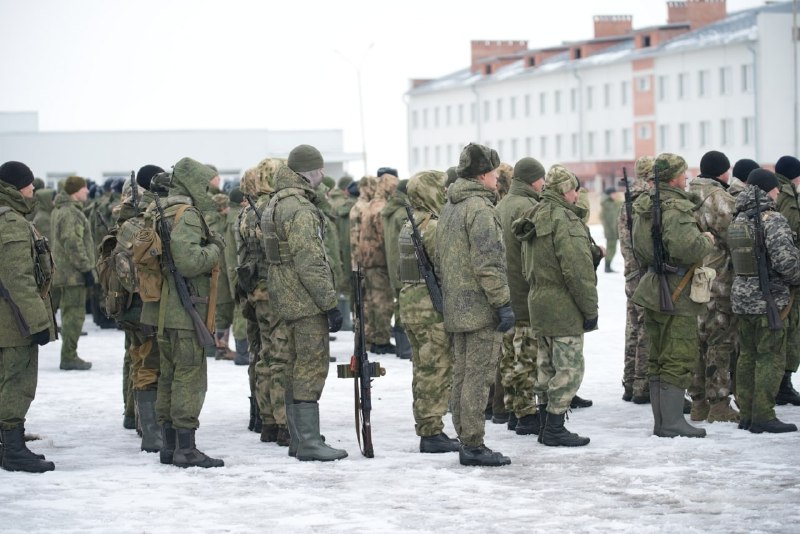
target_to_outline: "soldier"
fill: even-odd
[[[407,220],[405,206],[408,201],[407,190],[408,180],[401,180],[392,196],[387,202],[381,213],[383,223],[385,250],[390,284],[395,294],[394,307],[395,324],[393,328],[393,335],[395,339],[397,348],[397,356],[402,359],[412,359],[412,347],[410,343],[399,314],[399,294],[403,284],[399,279],[397,266],[399,261],[398,237],[402,227]]]
[[[796,189],[800,184],[800,160],[792,156],[782,156],[775,165],[775,173],[779,182],[780,192],[777,201],[777,209],[787,220],[796,240],[800,240],[800,195]],[[793,305],[789,312],[786,339],[786,366],[776,399],[778,405],[791,404],[795,406],[800,406],[800,396],[793,386],[791,376],[800,366],[800,305]],[[798,288],[794,287],[792,290],[796,300]]]
[[[327,446],[320,436],[319,401],[329,366],[329,332],[336,332],[341,328],[342,315],[338,309],[332,269],[327,259],[322,239],[324,217],[314,204],[317,200],[314,190],[323,179],[323,158],[317,149],[309,145],[299,145],[290,152],[287,165],[279,167],[275,179],[275,193],[262,216],[263,245],[269,265],[268,278],[269,299],[287,325],[289,356],[286,385],[286,411],[291,439],[289,454],[300,460],[330,461],[345,458],[348,452]]]
[[[654,417],[654,434],[660,437],[705,437],[705,430],[691,426],[683,416],[684,395],[691,382],[698,347],[697,316],[703,311],[703,305],[692,302],[684,289],[692,272],[691,265],[699,262],[713,250],[714,239],[711,233],[699,231],[692,212],[697,208],[695,197],[685,192],[687,164],[684,159],[674,154],[662,153],[654,161],[654,175],[659,178],[661,225],[664,263],[673,268],[664,273],[670,294],[660,295],[660,278],[655,271],[652,209],[654,192],[639,197],[633,207],[633,240],[635,254],[641,268],[647,270],[635,290],[633,302],[645,308],[645,321],[649,342],[649,371],[651,404]],[[662,310],[660,298],[670,299],[674,308],[672,312]]]
[[[221,251],[219,269],[220,274],[217,286],[217,293],[215,319],[216,360],[233,360],[236,355],[229,346],[230,329],[233,323],[234,303],[228,279],[228,271],[225,256],[225,251]],[[225,236],[230,202],[228,195],[223,193],[216,193],[211,196],[215,209],[206,216],[208,224],[212,231],[221,236]],[[226,250],[228,245],[226,242]]]
[[[338,233],[335,222],[336,214],[329,201],[328,195],[332,188],[335,188],[335,183],[331,177],[326,177],[315,190],[318,200],[317,207],[322,213],[324,217],[323,239],[327,256],[333,272],[334,278],[334,285],[337,291],[337,295],[341,293],[343,281],[345,277],[342,268],[342,262],[340,254],[340,246],[338,238]]]
[[[729,230],[729,238],[735,274],[731,295],[733,311],[739,316],[739,335],[740,353],[737,366],[737,402],[741,410],[740,428],[755,433],[778,433],[797,431],[796,425],[784,423],[777,419],[774,407],[780,379],[786,366],[787,306],[791,306],[790,287],[800,285],[800,253],[794,243],[791,229],[785,217],[776,210],[775,202],[779,197],[779,181],[773,173],[763,169],[757,169],[750,172],[745,189],[736,198],[736,217]],[[768,304],[761,289],[760,276],[766,274],[769,281],[769,290],[776,310],[784,310],[776,320],[782,324],[774,324],[768,317]],[[757,253],[756,233],[760,229],[763,249]],[[760,228],[755,227],[756,206],[760,206]],[[762,254],[763,262],[757,259]]]
[[[195,435],[207,388],[207,371],[206,354],[192,323],[190,314],[180,300],[175,279],[165,258],[160,256],[162,285],[161,296],[159,302],[144,302],[141,323],[157,327],[158,343],[161,357],[156,410],[162,433],[161,463],[184,467],[196,466],[206,468],[224,466],[223,460],[209,457],[195,447]],[[178,276],[184,277],[193,294],[192,302],[199,316],[213,327],[215,309],[212,304],[211,291],[216,279],[215,272],[224,243],[221,237],[211,232],[202,214],[214,210],[211,198],[207,193],[209,182],[215,173],[208,167],[190,158],[182,158],[173,167],[168,196],[162,203],[162,209],[170,227],[170,250]],[[155,192],[166,185],[159,180],[169,179],[167,175],[160,174],[153,178],[150,189]],[[160,235],[158,221],[161,216],[151,205],[151,215],[156,221],[156,228]]]
[[[350,222],[349,218],[350,212],[358,196],[358,184],[352,181],[352,177],[345,175],[338,181],[338,188],[331,191],[330,198],[331,207],[336,216],[334,220],[338,234],[343,275],[338,298],[338,306],[343,316],[343,330],[352,331],[353,327],[350,315],[350,295],[352,291],[349,273],[352,272],[350,241]]]
[[[730,252],[727,242],[727,229],[734,216],[734,198],[727,192],[730,163],[726,155],[714,150],[705,153],[700,162],[701,174],[690,182],[689,191],[700,199],[700,208],[693,213],[700,230],[709,232],[716,238],[713,252],[702,260],[702,266],[713,268],[716,274],[711,284],[710,299],[698,319],[698,329],[700,349],[689,393],[692,399],[691,421],[738,422],[740,414],[730,406],[731,384],[731,362],[735,353],[736,335],[736,319],[731,310],[730,293],[733,276],[730,266]]]
[[[55,195],[55,190],[43,187],[35,191],[35,214],[33,218],[33,222],[40,234],[46,238],[52,243],[51,228],[51,217]]]
[[[531,329],[537,340],[537,377],[533,388],[539,400],[539,442],[549,446],[583,446],[589,443],[589,439],[570,432],[564,426],[566,413],[582,381],[584,370],[583,347],[583,334],[597,329],[598,316],[595,266],[603,254],[602,249],[592,244],[588,228],[582,220],[585,210],[576,205],[580,187],[577,177],[563,166],[555,165],[547,173],[544,190],[538,204],[527,211],[514,226],[515,235],[522,242],[521,251],[522,268],[530,288],[527,298]]]
[[[54,239],[53,254],[56,268],[52,283],[61,290],[60,300],[62,328],[62,341],[60,370],[90,370],[91,362],[82,360],[77,354],[78,341],[86,314],[85,307],[87,291],[95,285],[94,267],[96,262],[95,247],[88,219],[83,212],[82,207],[88,196],[88,189],[85,180],[78,176],[71,176],[66,179],[63,193],[56,197],[54,210],[52,216],[52,234]]]
[[[757,162],[751,159],[739,159],[734,165],[732,169],[732,175],[728,183],[729,186],[727,192],[736,198],[739,193],[744,190],[749,173],[753,170],[760,168]]]
[[[461,443],[459,458],[462,465],[504,466],[511,463],[511,459],[484,446],[484,409],[490,386],[494,380],[501,349],[503,333],[513,328],[514,323],[506,272],[505,249],[499,223],[494,208],[497,184],[497,171],[500,161],[496,150],[470,142],[461,153],[457,173],[459,178],[448,190],[448,203],[443,207],[436,235],[435,263],[440,270],[444,304],[445,330],[451,334],[454,356],[453,405],[452,409],[453,421]]]
[[[22,162],[10,161],[0,165],[0,281],[0,395],[0,467],[8,471],[21,471],[39,473],[55,470],[54,463],[28,449],[24,438],[26,415],[35,396],[38,376],[38,348],[55,339],[55,326],[48,293],[52,271],[52,263],[46,239],[24,218],[32,212],[34,175]]]
[[[603,223],[603,229],[606,242],[605,273],[611,273],[616,272],[612,269],[611,264],[615,255],[619,238],[618,228],[617,224],[621,205],[615,198],[616,190],[612,187],[605,190],[603,199],[601,203],[601,216]]]
[[[508,428],[520,435],[539,434],[539,417],[533,392],[536,370],[537,341],[531,330],[527,298],[529,285],[523,273],[521,254],[522,245],[513,232],[512,223],[530,209],[538,204],[544,184],[545,170],[539,161],[527,156],[515,164],[509,192],[498,204],[496,210],[500,219],[505,244],[511,302],[516,321],[514,329],[504,337],[511,335],[511,349],[504,351],[499,365],[503,379],[502,383],[505,393],[505,407],[509,414]]]
[[[236,288],[238,279],[236,270],[238,266],[236,234],[238,233],[239,217],[247,203],[240,188],[237,186],[232,188],[229,194],[229,210],[226,217],[225,234],[225,262],[227,273],[228,290],[234,301],[231,329],[233,333],[235,345],[234,365],[250,365],[249,345],[246,332],[247,326],[246,320],[242,314],[240,302],[236,297]]]

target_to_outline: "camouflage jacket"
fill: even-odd
[[[601,215],[605,240],[609,241],[618,240],[619,238],[619,234],[617,226],[621,205],[611,196],[605,194],[601,204]]]
[[[323,215],[315,205],[316,195],[306,180],[286,166],[281,166],[275,177],[275,194],[263,214],[261,223],[264,249],[270,255],[268,239],[281,243],[281,263],[270,263],[267,279],[270,301],[283,320],[289,321],[324,313],[337,305],[337,296],[334,285],[333,274],[323,243]],[[284,257],[283,248],[289,256]]]
[[[733,275],[730,252],[727,242],[727,233],[728,227],[733,219],[735,206],[734,198],[727,192],[726,185],[712,178],[696,177],[689,183],[689,192],[697,196],[700,200],[700,205],[694,213],[696,221],[701,232],[710,232],[716,238],[712,252],[701,260],[703,265],[713,268],[716,272],[716,276],[711,285],[711,298],[716,299],[729,299]]]
[[[527,301],[532,331],[544,336],[577,336],[584,333],[583,321],[598,316],[597,278],[595,271],[589,231],[582,219],[586,212],[582,207],[568,203],[560,193],[545,190],[542,194],[539,204],[529,210],[511,226],[516,237],[521,243],[521,256],[526,279],[530,285]]]
[[[399,259],[398,237],[401,229],[407,220],[407,214],[405,209],[405,205],[408,200],[407,194],[400,191],[396,191],[386,204],[381,213],[383,224],[385,251],[391,287],[396,291],[400,289],[403,285],[399,280],[397,270]]]
[[[364,176],[359,183],[359,191],[360,195],[351,209],[349,213],[349,218],[350,230],[349,234],[351,257],[351,264],[353,269],[358,265],[363,265],[359,244],[361,239],[361,232],[363,224],[362,220],[375,191],[377,185],[377,181],[376,177]]]
[[[777,210],[785,217],[794,236],[796,243],[800,242],[800,197],[795,186],[792,181],[781,175],[776,173],[779,183],[779,195],[777,201]]]
[[[252,207],[249,205],[243,208],[239,221],[238,231],[236,236],[237,250],[237,265],[246,270],[251,283],[247,284],[244,274],[241,280],[242,289],[246,291],[250,299],[256,301],[268,301],[269,297],[267,283],[267,275],[269,268],[263,246],[263,236],[261,223]],[[256,207],[263,217],[273,194],[260,192],[255,201]]]
[[[57,195],[51,221],[53,241],[51,246],[56,267],[53,283],[56,287],[85,285],[83,273],[90,271],[94,272],[96,259],[94,242],[89,222],[82,209],[82,202],[74,201],[65,193]]]
[[[702,234],[694,218],[694,212],[699,200],[685,191],[662,183],[660,189],[662,228],[662,238],[665,250],[665,260],[667,264],[682,269],[681,273],[666,274],[670,293],[673,294],[683,277],[683,272],[712,252],[713,246],[710,239]],[[633,234],[634,252],[641,268],[647,269],[637,287],[632,299],[634,303],[648,309],[660,312],[659,278],[651,268],[654,262],[652,233],[652,190],[638,198],[633,206]],[[705,306],[689,300],[689,285],[674,303],[674,315],[689,316],[698,315]]]
[[[636,285],[641,277],[641,271],[633,250],[632,239],[632,235],[628,228],[628,218],[627,211],[624,202],[619,214],[618,223],[619,246],[624,262],[624,274],[626,281],[626,293],[630,283]],[[633,204],[643,192],[642,190],[635,190],[631,188],[631,211],[633,214]],[[632,294],[626,294],[629,299]]]
[[[4,182],[0,182],[0,226],[0,280],[18,308],[31,334],[50,329],[52,340],[54,336],[53,317],[46,285],[48,281],[36,275],[36,267],[37,263],[51,271],[49,254],[36,252],[35,243],[37,239],[36,230],[25,218],[31,211],[31,206],[16,188]],[[27,346],[31,344],[31,337],[21,332],[8,302],[0,297],[0,348]],[[47,278],[51,275],[48,271]]]
[[[727,192],[735,198],[745,189],[746,183],[737,178],[733,176],[730,176],[728,184],[729,186]]]
[[[351,290],[350,285],[350,274],[352,270],[350,238],[350,222],[349,218],[350,212],[355,203],[355,198],[345,197],[341,190],[336,189],[331,192],[330,204],[336,216],[334,221],[338,235],[343,274],[341,286],[341,291],[349,294]],[[339,191],[338,195],[335,191]]]
[[[783,308],[789,303],[790,287],[800,285],[800,253],[794,243],[792,232],[786,219],[781,213],[777,212],[775,202],[764,193],[759,191],[762,225],[769,269],[769,276],[771,292],[779,309]],[[733,312],[737,314],[747,314],[766,315],[766,302],[762,294],[757,276],[749,276],[735,275],[731,292],[731,301]],[[753,227],[753,219],[755,206],[755,186],[747,186],[745,190],[736,197],[736,221],[747,221],[748,226]]]
[[[381,213],[398,182],[397,178],[392,175],[385,175],[379,180],[374,196],[362,214],[361,225],[359,236],[359,254],[364,268],[379,267],[386,267],[387,263],[383,221]]]
[[[494,208],[495,192],[476,181],[459,178],[447,191],[448,202],[442,209],[440,220],[437,228],[435,261],[440,270],[444,302],[445,329],[450,332],[469,332],[497,325],[495,309],[511,302],[507,278],[505,252],[501,226]]]
[[[496,209],[502,228],[506,251],[507,273],[512,306],[517,321],[529,321],[528,294],[530,288],[523,271],[521,252],[522,245],[513,232],[512,223],[533,207],[537,205],[540,199],[539,194],[527,184],[519,180],[513,179],[511,184],[509,192],[497,205]]]
[[[55,193],[54,190],[45,188],[36,191],[35,196],[36,200],[35,213],[33,218],[33,222],[39,232],[52,243],[51,234],[51,217]]]
[[[236,235],[240,215],[242,211],[242,206],[232,204],[226,218],[225,239],[225,249],[224,254],[227,273],[228,290],[232,296],[236,297],[236,286],[238,278],[236,271],[238,265]]]

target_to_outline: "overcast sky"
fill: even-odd
[[[631,14],[636,28],[666,22],[666,0],[406,0],[402,1],[362,0],[269,1],[243,0],[0,0],[0,111],[37,110],[41,130],[108,130],[250,128],[286,129],[343,128],[346,151],[361,152],[356,66],[361,66],[367,151],[370,172],[385,164],[407,169],[405,104],[403,98],[409,79],[439,77],[469,65],[470,39],[528,40],[531,47],[551,45],[593,36],[593,14]],[[727,0],[729,12],[764,4],[762,0]],[[351,164],[350,172],[361,174],[361,164]]]

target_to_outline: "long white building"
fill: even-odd
[[[667,1],[668,20],[665,25],[635,29],[630,15],[594,16],[595,37],[541,49],[529,49],[526,41],[472,41],[472,64],[467,68],[434,80],[414,80],[407,94],[409,161],[410,172],[456,165],[461,148],[472,140],[495,148],[503,160],[512,164],[523,156],[534,156],[545,164],[564,163],[584,180],[595,179],[594,188],[612,184],[624,165],[631,169],[636,157],[668,151],[684,155],[694,173],[704,152],[713,149],[724,151],[732,161],[746,157],[771,165],[783,154],[798,155],[796,41],[793,37],[792,2],[782,2],[729,14],[724,0]]]

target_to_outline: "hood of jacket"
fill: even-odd
[[[318,200],[317,195],[309,182],[304,178],[290,169],[287,165],[281,165],[275,175],[274,180],[275,192],[290,188],[298,188],[304,190],[306,196],[312,203],[317,204]]]
[[[201,212],[207,212],[216,211],[216,207],[209,193],[209,183],[216,175],[215,171],[204,164],[185,156],[174,165],[172,173],[172,186],[169,193],[170,196],[179,195],[189,196],[192,200],[194,206],[198,208]]]
[[[382,178],[378,179],[378,184],[373,198],[385,199],[386,200],[390,199],[396,190],[400,180],[392,174],[384,174]]]
[[[388,219],[398,210],[405,211],[405,204],[408,203],[408,197],[406,193],[396,190],[386,203],[384,207],[381,211],[381,215],[384,219]]]
[[[37,209],[47,213],[51,213],[54,205],[55,190],[47,188],[43,188],[35,192],[34,195],[35,196]]]
[[[496,192],[489,189],[479,182],[475,180],[460,178],[447,189],[447,198],[449,202],[456,204],[464,201],[469,198],[477,196],[488,199],[494,205],[496,202]]]
[[[7,206],[20,213],[26,215],[32,211],[33,205],[33,199],[25,199],[19,191],[13,186],[5,182],[0,181],[0,206]]]
[[[378,183],[378,178],[371,176],[365,176],[360,179],[359,185],[359,199],[367,202],[371,200],[375,195],[376,190]]]
[[[737,212],[748,211],[756,208],[756,193],[758,193],[758,199],[761,210],[776,210],[776,202],[758,187],[753,185],[748,185],[736,196],[735,205],[735,211]]]
[[[415,174],[409,181],[407,191],[408,200],[415,209],[426,211],[433,214],[438,215],[443,207],[445,200],[444,184],[447,176],[445,172],[435,171],[425,171]]]

